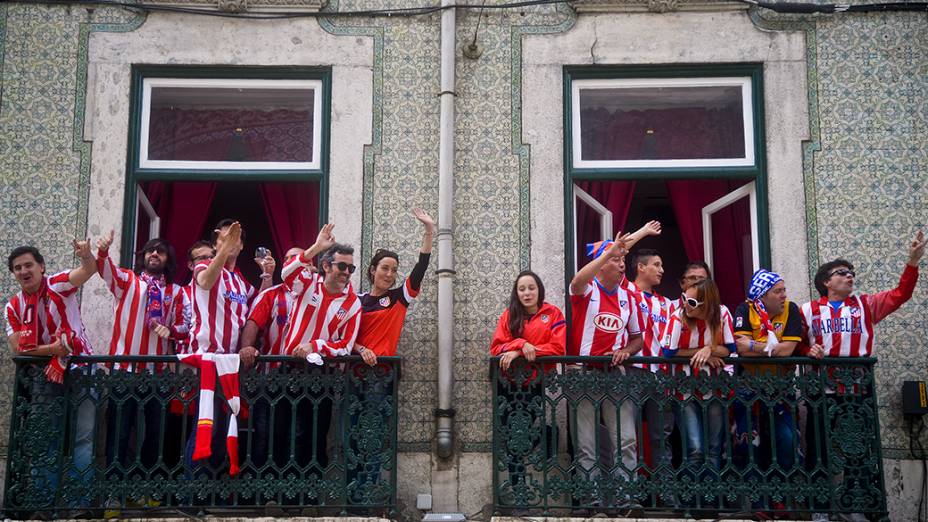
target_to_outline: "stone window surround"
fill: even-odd
[[[803,32],[768,32],[755,27],[745,11],[719,12],[635,13],[580,15],[574,27],[564,33],[553,35],[528,35],[523,40],[522,138],[531,148],[531,222],[532,266],[550,286],[566,280],[564,237],[564,118],[561,110],[552,111],[551,107],[564,107],[564,67],[576,65],[681,65],[751,63],[763,63],[769,223],[772,267],[785,277],[792,301],[801,302],[809,298],[806,222],[803,174],[802,142],[809,139],[806,50]],[[563,307],[563,295],[551,294],[552,301]]]
[[[331,104],[329,164],[329,221],[335,224],[338,241],[361,246],[363,150],[372,141],[373,81],[373,39],[364,37],[346,38],[327,33],[315,20],[271,21],[257,24],[246,20],[206,20],[199,16],[154,13],[137,30],[125,33],[92,33],[89,43],[87,99],[85,114],[84,140],[93,143],[91,159],[88,234],[95,239],[113,228],[119,236],[122,228],[130,117],[130,87],[133,64],[159,65],[284,66],[331,67]],[[103,344],[110,338],[112,298],[98,278],[92,278],[83,292],[82,313],[91,339]],[[198,26],[195,34],[176,30],[185,24]],[[107,351],[104,345],[94,347],[99,354]],[[212,42],[210,46],[196,45],[202,41]],[[118,236],[113,245],[121,244]]]

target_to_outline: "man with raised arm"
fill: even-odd
[[[360,322],[361,303],[348,281],[356,268],[353,262],[353,247],[336,243],[332,224],[327,224],[320,230],[315,243],[285,265],[282,271],[285,287],[295,294],[284,347],[285,353],[321,366],[323,358],[351,354],[354,348]],[[326,439],[331,417],[332,400],[323,389],[319,395],[300,402],[297,411],[297,437],[298,463],[306,465],[310,454],[314,455],[315,463],[322,468],[327,467]],[[312,259],[320,253],[319,272],[310,271]],[[314,425],[316,437],[312,437]]]
[[[83,241],[73,240],[74,255],[80,259],[80,266],[70,270],[64,270],[49,277],[45,275],[45,260],[39,250],[31,246],[16,247],[8,256],[8,268],[20,286],[20,291],[11,298],[5,307],[6,329],[9,345],[14,355],[52,356],[44,371],[46,378],[35,376],[30,385],[31,398],[39,405],[52,405],[66,393],[62,385],[70,355],[93,355],[93,349],[86,335],[76,291],[96,272],[95,260],[88,239]],[[91,469],[96,406],[88,393],[78,405],[73,415],[73,460],[64,468],[46,463],[57,461],[55,455],[48,455],[45,448],[33,448],[38,454],[33,472],[36,476],[36,487],[45,489],[52,505],[62,469],[83,481],[93,480]],[[52,409],[43,413],[51,414],[60,434],[64,434],[63,410],[56,416]],[[75,499],[77,503],[86,505],[88,499]]]
[[[637,304],[633,295],[620,286],[624,276],[627,235],[620,234],[612,241],[607,239],[588,246],[588,255],[594,259],[582,268],[571,281],[569,289],[572,312],[572,330],[568,344],[568,356],[611,356],[614,367],[640,351],[643,343],[638,321]],[[610,441],[620,441],[620,447],[613,450],[613,460],[620,475],[627,480],[632,480],[637,467],[636,405],[631,397],[606,397],[603,393],[594,393],[571,407],[578,440],[574,442],[581,473],[587,473],[590,480],[596,480],[607,465],[597,462],[596,431],[600,415],[610,434]],[[595,505],[603,501],[603,492],[591,501]],[[603,371],[596,367],[588,367],[587,372]],[[627,503],[631,498],[617,499],[620,503]],[[607,375],[617,377],[621,374],[616,371]],[[616,433],[618,425],[620,434]]]
[[[801,305],[801,313],[805,338],[810,348],[804,354],[819,359],[826,357],[871,357],[874,353],[875,325],[899,308],[912,297],[918,277],[918,267],[926,247],[926,240],[922,231],[918,231],[909,245],[907,261],[896,288],[872,294],[859,295],[854,293],[855,274],[853,265],[845,259],[836,259],[819,266],[813,282],[821,298]],[[858,390],[851,387],[838,386],[838,382],[831,382],[827,392],[837,402],[856,402],[870,390]],[[834,464],[828,461],[838,457],[827,454],[829,447],[826,440],[816,444],[806,441],[810,449],[820,447],[827,453],[820,458],[823,464]],[[843,480],[843,471],[832,476],[833,488],[839,488]],[[842,516],[848,520],[867,520],[862,513],[852,513]],[[828,520],[828,514],[815,513],[812,520]],[[859,483],[869,483],[867,475],[854,479]],[[826,422],[823,417],[814,422]],[[838,379],[829,377],[830,382]],[[820,434],[825,430],[817,429]]]
[[[174,248],[162,239],[150,239],[137,254],[133,271],[116,266],[108,253],[115,233],[111,230],[109,235],[97,241],[96,269],[115,299],[115,318],[109,346],[109,356],[160,356],[173,354],[172,343],[187,336],[189,327],[185,314],[187,296],[182,287],[173,282],[176,265]],[[110,466],[117,461],[128,468],[127,456],[133,427],[138,426],[140,414],[145,419],[141,445],[136,451],[145,469],[151,470],[157,461],[162,424],[161,419],[162,405],[157,396],[142,401],[131,395],[121,401],[111,400],[108,407],[107,440],[107,462]],[[115,371],[155,372],[160,373],[165,369],[166,363],[139,363],[117,362],[111,365]],[[146,384],[138,389],[148,389]]]

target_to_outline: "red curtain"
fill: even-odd
[[[747,197],[715,213],[712,218],[713,236],[713,264],[710,268],[719,287],[723,303],[730,306],[739,302],[743,297],[747,280],[746,272],[752,269],[750,244],[750,211]],[[744,181],[708,180],[677,180],[667,182],[668,193],[682,238],[684,249],[689,260],[705,260],[703,244],[702,208],[742,185]]]
[[[635,181],[598,182],[594,181],[580,181],[575,184],[612,212],[613,216],[613,229],[611,233],[612,238],[620,230],[624,230],[633,198],[635,186]],[[577,251],[578,269],[587,263],[589,259],[586,255],[586,245],[606,238],[601,237],[600,215],[581,200],[577,200]]]
[[[281,259],[288,249],[294,247],[306,248],[312,244],[319,228],[319,199],[317,183],[264,183],[259,186],[271,232],[275,251],[275,258]]]
[[[189,272],[186,262],[186,251],[196,240],[207,239],[201,236],[217,187],[217,182],[149,182],[142,187],[161,220],[161,237],[167,241],[175,248],[177,255],[177,272],[175,282],[182,284],[188,282]]]

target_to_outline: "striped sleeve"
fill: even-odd
[[[50,290],[59,294],[63,297],[68,297],[76,293],[78,287],[74,286],[70,281],[70,270],[66,270],[58,273],[48,279],[48,286]]]
[[[308,261],[304,261],[302,254],[295,257],[285,264],[282,270],[283,283],[288,290],[298,295],[304,293],[307,289],[312,288],[316,275],[307,269],[311,263]]]
[[[16,297],[7,303],[5,309],[5,323],[6,333],[8,337],[13,335],[22,329],[22,325],[20,317],[18,316],[14,301],[15,301]]]
[[[112,294],[119,300],[124,294],[126,289],[135,277],[133,272],[117,266],[114,264],[107,251],[98,251],[96,261],[97,271]]]

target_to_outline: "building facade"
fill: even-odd
[[[439,330],[436,277],[428,276],[400,344],[405,368],[399,391],[399,497],[407,517],[414,519],[416,494],[432,493],[436,511],[478,512],[491,501],[491,391],[487,378],[488,344],[516,273],[530,266],[548,283],[548,300],[563,306],[566,283],[575,268],[577,244],[589,232],[575,217],[581,205],[574,187],[596,199],[610,183],[636,182],[639,190],[612,228],[673,206],[673,195],[659,190],[659,182],[706,178],[725,181],[732,191],[750,185],[752,230],[742,260],[768,265],[784,274],[793,301],[812,296],[811,276],[820,262],[844,256],[856,264],[862,292],[893,287],[901,273],[908,239],[928,222],[928,29],[921,14],[899,13],[787,16],[733,2],[580,0],[543,5],[457,10],[455,49],[453,247],[454,261],[453,366],[454,450],[452,459],[438,459],[435,446]],[[362,263],[379,247],[395,249],[409,267],[418,249],[418,225],[407,210],[418,205],[438,216],[440,105],[440,15],[343,17],[338,12],[404,7],[401,3],[343,1],[329,4],[260,0],[247,3],[246,13],[292,11],[305,17],[263,20],[203,16],[189,12],[137,11],[105,6],[6,3],[0,6],[0,209],[0,245],[5,252],[29,242],[44,251],[51,272],[71,265],[70,238],[97,237],[113,228],[124,256],[154,219],[140,210],[140,191],[152,200],[153,184],[210,183],[232,213],[248,203],[225,185],[309,183],[307,221],[336,223],[339,239],[356,245]],[[262,89],[259,83],[234,84],[242,80],[288,80],[293,91],[312,91],[311,158],[248,158],[249,168],[230,174],[220,160],[205,168],[185,166],[181,146],[159,160],[151,143],[158,80],[166,80],[161,108],[172,106],[170,89],[219,86]],[[596,104],[596,88],[647,96],[679,85],[724,89],[737,84],[739,135],[722,139],[741,144],[713,164],[661,164],[661,142],[644,141],[625,158],[585,156],[584,103]],[[918,479],[901,410],[901,382],[925,379],[926,357],[920,332],[928,291],[922,281],[911,302],[879,326],[877,378],[887,495],[892,520],[914,519]],[[103,284],[95,278],[82,292],[82,313],[100,352],[108,335],[111,303]],[[215,9],[215,5],[157,1],[153,5]],[[0,357],[0,378],[11,379],[13,363]],[[16,282],[8,276],[0,285],[4,297],[14,293]],[[0,418],[6,425],[10,396],[0,396]]]

